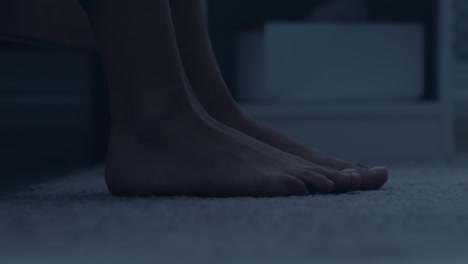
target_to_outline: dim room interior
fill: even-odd
[[[276,198],[114,197],[107,191],[103,176],[110,118],[105,79],[93,36],[85,15],[76,0],[7,0],[0,2],[0,156],[3,166],[0,180],[0,263],[313,263],[467,263],[468,205],[468,0],[238,0],[205,0],[207,24],[220,68],[234,98],[248,115],[308,145],[345,159],[359,161],[367,164],[389,166],[390,180],[378,191],[357,191],[341,194]]]

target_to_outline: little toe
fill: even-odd
[[[279,193],[283,195],[280,196],[301,196],[308,195],[309,191],[305,183],[299,179],[293,176],[288,175],[284,175],[278,179],[279,187]]]

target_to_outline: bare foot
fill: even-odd
[[[362,182],[360,189],[364,190],[377,189],[384,185],[388,177],[387,168],[378,168],[370,169],[359,163],[344,161],[308,147],[274,130],[246,117],[240,110],[231,96],[216,61],[215,55],[211,45],[201,1],[170,0],[171,10],[179,47],[186,74],[197,97],[209,114],[217,120],[226,125],[285,152],[290,153],[315,164],[340,170],[347,169],[355,169],[361,174]]]
[[[225,134],[196,118],[187,118],[174,121],[169,125],[141,128],[132,131],[125,126],[114,125],[111,138],[106,167],[106,180],[109,190],[115,195],[171,195],[224,197],[229,196],[247,196],[262,197],[300,195],[307,195],[310,189],[323,193],[328,193],[335,190],[335,184],[324,175],[327,171],[321,166],[307,165],[292,167],[290,163],[278,161],[256,150],[249,145]],[[338,178],[350,180],[352,171],[334,175]]]
[[[378,167],[370,168],[360,163],[341,160],[330,155],[308,147],[287,136],[252,119],[244,115],[239,109],[237,105],[223,104],[216,104],[216,110],[205,106],[208,112],[217,120],[250,136],[284,151],[298,156],[312,163],[338,170],[355,169],[361,177],[362,182],[358,189],[363,190],[373,190],[381,188],[388,181],[388,172],[386,167]],[[228,113],[226,116],[222,113]],[[221,111],[220,107],[224,107]]]

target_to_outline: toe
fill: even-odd
[[[351,190],[355,190],[359,189],[362,183],[362,178],[360,173],[355,169],[347,169],[340,172],[342,174],[347,174],[350,178],[350,184],[349,189]]]
[[[330,167],[334,169],[342,171],[342,170],[347,171],[353,169],[360,175],[360,179],[361,183],[357,185],[359,181],[357,176],[352,176],[352,183],[350,183],[351,189],[356,189],[354,186],[358,185],[357,189],[361,190],[376,190],[380,188],[387,182],[388,178],[388,172],[387,168],[383,167],[379,167],[369,168],[365,165],[361,163],[357,162],[350,162],[334,158],[330,156],[320,160],[321,161],[315,163],[323,166]],[[344,179],[340,179],[336,174],[332,174],[335,180],[337,181],[333,180],[337,186],[336,187],[342,191],[345,187]]]
[[[300,179],[306,184],[308,188],[310,193],[317,193],[315,192],[324,193],[330,193],[334,191],[335,190],[335,186],[334,182],[329,179],[324,175],[319,173],[308,170],[303,170],[305,171],[301,171],[294,173],[294,176]]]
[[[384,167],[373,167],[375,168],[367,169],[358,169],[359,173],[361,174],[362,180],[361,186],[358,188],[361,190],[376,190],[381,188],[388,180],[388,169]]]
[[[288,175],[280,175],[275,182],[275,193],[280,196],[301,196],[308,195],[309,191],[305,183],[301,180],[295,177]]]
[[[321,173],[334,182],[335,186],[335,192],[346,192],[352,190],[358,189],[361,184],[361,177],[357,170],[353,169],[349,169],[341,171],[336,170],[332,169],[320,170],[320,174]]]

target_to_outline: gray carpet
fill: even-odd
[[[392,179],[383,190],[370,192],[354,192],[349,194],[267,199],[238,198],[234,199],[168,198],[122,198],[110,196],[106,191],[102,177],[102,167],[36,186],[27,191],[6,197],[0,201],[0,263],[10,264],[23,263],[231,263],[459,263],[468,263],[468,204],[468,158],[462,158],[451,164],[423,164],[408,166],[392,166]]]

